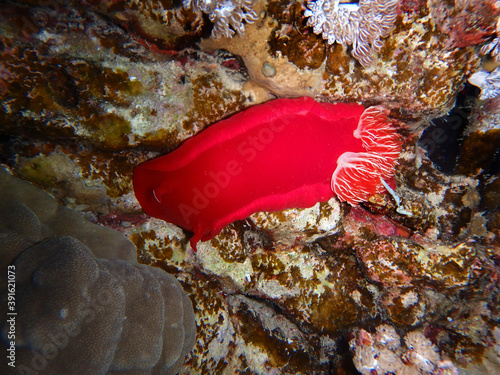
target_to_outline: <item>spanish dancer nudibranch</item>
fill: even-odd
[[[206,241],[216,236],[226,225],[260,211],[278,211],[290,208],[306,208],[335,197],[354,205],[367,200],[371,195],[385,191],[382,181],[392,178],[396,162],[401,149],[400,137],[382,107],[370,107],[366,109],[361,105],[352,103],[320,103],[308,97],[294,99],[277,99],[245,110],[215,124],[185,142],[177,149],[166,155],[139,165],[134,172],[134,185],[136,197],[146,213],[194,232],[190,242],[193,249],[200,240]]]

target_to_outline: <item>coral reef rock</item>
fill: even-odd
[[[192,8],[195,12],[208,14],[210,19],[214,24],[211,36],[216,39],[223,37],[230,38],[236,33],[242,37],[245,35],[245,28],[243,22],[252,23],[258,18],[257,14],[253,8],[255,0],[194,0],[183,0],[183,6],[186,8]]]
[[[133,366],[158,374],[179,369],[179,374],[350,374],[367,373],[499,375],[500,371],[500,97],[498,92],[500,0],[300,0],[50,0],[4,0],[0,14],[0,162],[12,172],[51,194],[55,200],[0,170],[1,286],[7,285],[8,266],[18,264],[16,308],[39,299],[16,323],[17,361],[44,375],[62,358],[69,358],[68,349],[96,330],[92,350],[73,352],[72,362],[103,368],[115,359],[115,374]],[[183,142],[216,123],[251,106],[279,98],[294,98],[302,96],[329,103],[356,103],[365,107],[382,106],[396,126],[402,149],[387,187],[353,207],[334,198],[309,207],[258,213],[225,226],[212,240],[199,242],[197,254],[188,245],[193,233],[145,214],[133,193],[133,167],[178,149]],[[183,314],[182,324],[197,324],[193,351],[187,355],[194,331],[166,325],[158,332],[159,320],[176,322],[186,299],[174,276],[192,302],[194,317]],[[115,290],[99,314],[82,316],[101,307],[95,289],[105,291]],[[81,329],[79,336],[57,335],[65,321]],[[315,163],[333,162],[330,150],[318,153]],[[28,320],[43,308],[47,315],[36,324]],[[49,262],[34,264],[41,254],[36,249],[45,251]],[[3,344],[11,326],[1,321]],[[244,183],[231,194],[243,195],[250,184]],[[269,183],[260,173],[251,177],[258,184]],[[102,333],[121,326],[122,335]],[[216,163],[227,163],[230,159],[224,153]],[[30,279],[20,272],[28,269],[35,271]],[[126,338],[134,336],[134,351]]]

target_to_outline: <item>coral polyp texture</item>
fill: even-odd
[[[211,22],[214,24],[211,36],[216,39],[223,37],[228,38],[232,37],[236,33],[242,38],[245,33],[245,26],[244,22],[248,23],[252,23],[256,21],[258,17],[256,12],[253,8],[255,4],[256,0],[183,0],[183,6],[188,9],[191,8],[194,12],[207,14]]]
[[[394,26],[397,15],[397,6],[400,0],[361,0],[357,2],[347,2],[339,0],[315,0],[307,2],[308,9],[303,13],[308,19],[307,24],[312,27],[316,34],[321,34],[328,44],[338,43],[344,45],[352,45],[352,55],[364,66],[370,65],[374,54],[380,52],[383,45],[381,38],[388,36]]]

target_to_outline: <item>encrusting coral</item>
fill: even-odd
[[[100,259],[77,238],[53,234],[46,224],[55,225],[47,217],[59,213],[66,226],[86,226],[87,231],[80,231],[81,237],[93,237],[107,246],[114,246],[105,239],[112,230],[74,219],[79,215],[57,206],[52,198],[24,181],[18,180],[1,169],[0,174],[1,209],[0,218],[2,268],[11,271],[8,278],[11,283],[15,274],[15,304],[7,304],[13,288],[1,291],[1,314],[6,317],[8,312],[15,313],[15,330],[9,329],[9,322],[3,323],[0,345],[11,352],[15,369],[2,361],[1,370],[3,374],[25,373],[62,374],[176,374],[194,344],[196,330],[191,302],[175,277],[161,270],[125,260],[131,253],[118,254],[108,251],[103,253],[94,243],[93,248],[110,259]],[[132,244],[118,232],[114,238],[119,244],[120,237],[135,250]],[[6,271],[2,276],[2,286],[8,286],[4,279],[8,276]],[[44,206],[45,212],[39,210]]]
[[[397,7],[399,0],[362,0],[358,2],[346,2],[339,0],[314,0],[308,2],[308,8],[304,13],[305,17],[309,17],[307,24],[313,27],[315,34],[321,34],[328,44],[338,43],[344,45],[353,45],[352,56],[358,60],[364,67],[371,64],[373,54],[380,52],[383,45],[380,38],[388,36],[394,26],[397,15]]]

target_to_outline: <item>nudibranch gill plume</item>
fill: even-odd
[[[351,103],[320,103],[309,97],[293,99],[278,99],[251,107],[211,126],[187,140],[177,149],[166,155],[141,164],[135,168],[133,180],[136,197],[147,214],[164,220],[194,233],[190,241],[193,250],[200,239],[206,241],[216,236],[226,225],[260,211],[278,211],[290,208],[306,208],[335,197],[354,205],[367,200],[371,195],[385,191],[381,179],[388,180],[393,177],[394,167],[401,149],[401,140],[385,109],[378,106],[365,109],[362,105]]]

